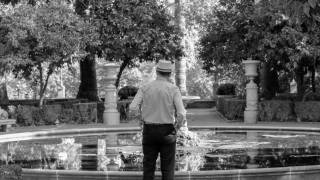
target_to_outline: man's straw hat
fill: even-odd
[[[171,73],[173,68],[173,64],[169,61],[163,60],[159,60],[158,64],[157,65],[156,71]]]

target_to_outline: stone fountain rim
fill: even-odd
[[[30,132],[20,132],[14,133],[0,134],[0,142],[6,142],[37,139],[42,139],[54,136],[57,137],[61,137],[75,135],[79,135],[77,136],[83,135],[104,133],[109,132],[109,133],[138,131],[141,129],[137,126],[125,127],[117,126],[113,126],[109,125],[108,128],[105,124],[106,127],[86,127],[82,126],[81,128],[74,126],[76,127],[65,129],[53,129],[41,130]],[[303,126],[299,127],[285,126],[282,127],[276,124],[272,125],[256,124],[229,124],[225,125],[207,125],[187,126],[191,129],[202,129],[225,130],[252,130],[271,131],[269,130],[276,131],[292,131],[308,133],[320,133],[320,127],[311,127]]]
[[[254,174],[269,174],[294,173],[298,174],[309,173],[320,173],[320,165],[311,165],[309,166],[296,166],[288,167],[266,168],[251,169],[229,170],[225,171],[223,170],[201,171],[189,171],[183,172],[179,171],[175,172],[176,176],[215,176],[213,177],[222,176],[251,176]],[[119,132],[124,132],[137,131],[141,128],[137,127],[122,127],[115,126],[111,127],[99,127],[79,129],[47,130],[42,130],[33,132],[29,132],[6,134],[0,135],[0,143],[5,139],[8,141],[23,140],[27,140],[31,139],[52,136],[60,137],[70,135],[86,135],[95,133],[108,132],[112,133]],[[23,169],[22,175],[37,175],[68,176],[79,176],[88,175],[97,177],[106,176],[110,177],[113,176],[121,177],[128,176],[137,176],[137,177],[142,175],[142,171],[131,171],[127,172],[111,171],[106,172],[100,171],[87,171],[65,170],[55,170]],[[233,125],[213,125],[193,126],[189,126],[190,129],[203,129],[226,130],[261,130],[266,131],[270,130],[277,131],[285,131],[310,132],[315,132],[320,134],[320,128],[314,127],[280,127],[277,125],[267,125],[251,124]],[[156,176],[160,176],[160,172],[156,172]]]

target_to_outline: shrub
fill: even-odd
[[[97,103],[81,103],[77,104],[74,104],[73,107],[73,121],[78,124],[85,124],[97,122]]]
[[[295,101],[299,100],[299,96],[298,98],[297,94],[293,93],[295,94],[287,93],[280,93],[282,94],[277,94],[274,98],[273,96],[273,100],[286,100]]]
[[[262,121],[291,121],[295,119],[294,110],[294,105],[293,101],[289,101],[271,100],[267,100],[269,101],[264,101],[260,102],[258,106],[259,110],[259,120]]]
[[[104,102],[98,102],[97,105],[97,113],[98,123],[103,123],[103,113],[105,109],[104,104]]]
[[[225,114],[224,110],[225,111],[224,105],[225,107],[225,100],[229,98],[233,98],[231,96],[229,97],[218,97],[217,100],[217,110],[223,115]]]
[[[227,119],[232,120],[243,119],[244,115],[244,111],[246,106],[246,102],[244,99],[230,98],[229,98],[224,100],[224,114]]]
[[[6,111],[0,107],[0,120],[7,119],[8,119],[8,115],[7,111]]]
[[[235,88],[236,88],[235,84],[227,83],[226,84],[222,84],[218,87],[217,91],[217,95],[235,95]]]
[[[298,121],[308,121],[319,122],[320,120],[320,110],[319,112],[320,102],[318,101],[309,101],[305,102],[295,102],[295,107],[294,109],[298,119],[300,120]]]
[[[302,100],[303,101],[320,101],[320,94],[319,93],[307,92],[306,92],[303,97]]]
[[[125,86],[118,91],[118,95],[121,101],[123,99],[128,99],[130,97],[134,97],[136,94],[138,90],[138,88],[133,86]]]
[[[21,166],[17,165],[1,165],[0,168],[0,179],[7,180],[22,180],[22,170]]]
[[[225,115],[225,108],[226,110],[225,105],[225,100],[232,98],[234,98],[234,96],[232,95],[224,95],[222,96],[218,96],[217,99],[216,105],[217,109],[221,114]]]
[[[46,123],[47,118],[48,118],[47,114],[46,109],[35,108],[32,112],[32,120],[34,125],[38,126],[45,125]]]
[[[18,105],[16,109],[16,121],[18,125],[23,126],[30,126],[35,125],[33,120],[33,116],[32,113],[36,107],[32,106],[24,106]]]

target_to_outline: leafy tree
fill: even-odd
[[[136,62],[149,61],[156,61],[160,59],[174,60],[182,55],[179,31],[174,25],[170,23],[172,19],[167,13],[163,4],[159,3],[155,0],[120,0],[110,1],[96,0],[92,5],[89,11],[95,24],[98,25],[101,43],[100,50],[107,61],[112,61],[121,62],[121,64],[116,85],[117,87],[123,70],[127,67],[132,67],[136,66]]]
[[[207,28],[208,33],[202,37],[201,42],[202,47],[200,55],[204,63],[204,67],[207,72],[212,72],[212,68],[217,65],[233,63],[240,63],[241,60],[251,58],[263,61],[267,65],[264,73],[272,76],[264,76],[270,80],[275,79],[270,87],[277,87],[277,76],[280,71],[287,71],[297,77],[299,86],[298,91],[300,95],[303,94],[303,76],[307,70],[313,71],[319,62],[319,3],[316,1],[279,1],[275,0],[267,1],[261,1],[257,4],[247,1],[225,0],[221,0],[219,6],[215,8],[216,20],[210,24]],[[275,89],[271,88],[272,94],[275,94]]]
[[[10,48],[7,54],[1,58],[3,63],[14,63],[14,72],[22,72],[25,77],[29,77],[33,72],[39,78],[33,79],[40,87],[39,97],[40,96],[39,106],[42,106],[45,92],[47,87],[50,76],[59,68],[63,65],[72,63],[75,55],[80,53],[83,44],[89,42],[92,38],[86,38],[95,31],[85,22],[75,15],[72,5],[68,2],[63,0],[53,1],[48,2],[39,0],[35,6],[23,2],[11,8],[11,11],[3,16],[3,24],[9,31],[8,36]]]

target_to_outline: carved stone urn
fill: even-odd
[[[250,80],[248,84],[246,86],[246,108],[244,112],[244,122],[247,123],[256,123],[258,118],[258,89],[257,85],[254,81],[254,78],[258,75],[257,71],[257,67],[260,62],[256,60],[246,60],[242,62],[244,64],[245,70],[245,76]]]

